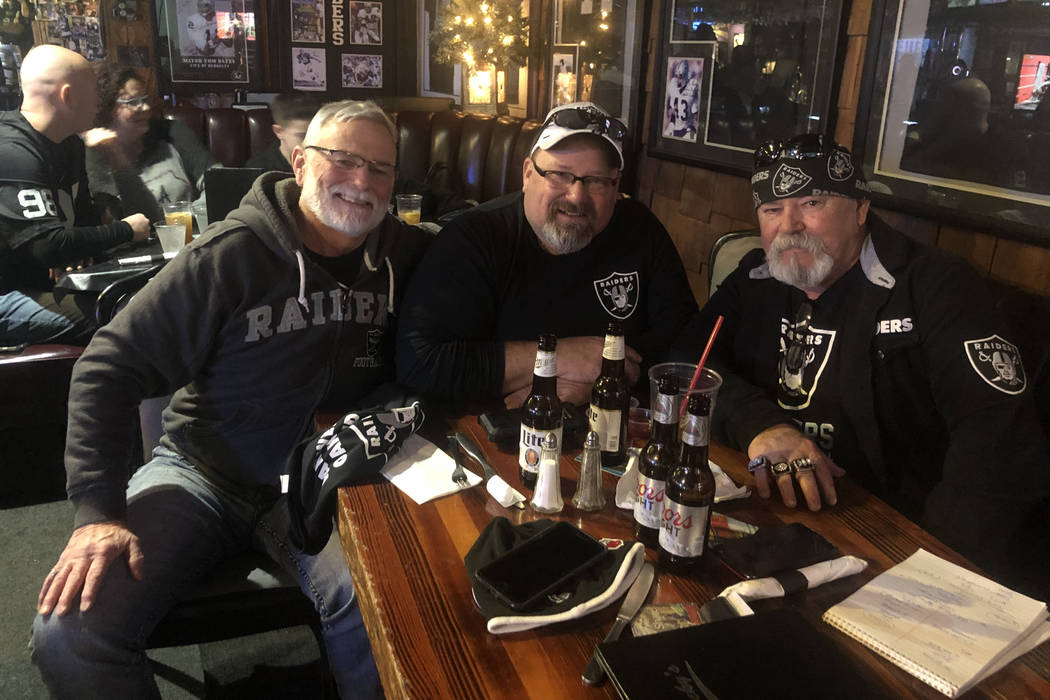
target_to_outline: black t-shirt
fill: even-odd
[[[346,255],[330,257],[322,255],[304,247],[308,257],[326,270],[343,286],[350,287],[352,282],[358,277],[365,247],[361,245]]]
[[[855,430],[842,408],[842,392],[850,390],[843,376],[841,332],[847,325],[850,299],[864,282],[863,274],[858,263],[816,299],[810,301],[801,290],[791,287],[784,297],[785,307],[782,313],[778,354],[777,403],[787,411],[798,428],[841,466],[848,466],[851,471],[868,469],[867,462],[859,446]]]

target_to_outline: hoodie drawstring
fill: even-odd
[[[309,310],[308,304],[305,295],[306,280],[305,279],[305,265],[303,256],[301,250],[296,249],[295,254],[297,260],[299,275],[299,295],[297,300],[299,304],[305,311]]]
[[[389,257],[383,257],[388,271],[388,283],[387,310],[391,315],[394,311],[393,301],[394,297],[395,283],[394,272]],[[373,272],[377,270],[377,266],[372,263],[368,250],[366,249],[363,256],[364,262],[368,270]]]

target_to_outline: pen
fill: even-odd
[[[160,262],[174,258],[177,253],[173,252],[167,252],[160,255],[147,255],[124,258],[120,258],[117,260],[118,264],[125,265]]]
[[[752,535],[760,529],[756,526],[720,513],[712,512],[710,523],[712,527],[716,527],[734,532]]]

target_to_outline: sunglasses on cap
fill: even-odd
[[[782,158],[804,159],[826,157],[836,150],[845,151],[843,147],[821,134],[803,134],[784,140],[770,140],[759,145],[754,152],[754,166],[757,168],[769,165]]]
[[[617,142],[622,142],[626,134],[626,127],[617,119],[610,117],[591,107],[577,107],[560,110],[551,115],[544,124],[544,128],[551,123],[568,129],[587,129],[598,135],[605,135]]]

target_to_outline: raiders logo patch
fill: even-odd
[[[593,281],[595,291],[602,306],[610,315],[618,319],[623,320],[631,316],[636,308],[639,296],[640,279],[638,271],[627,273],[614,272],[602,279]]]
[[[1015,395],[1023,392],[1026,388],[1027,380],[1018,348],[996,334],[982,339],[965,341],[964,348],[968,359],[975,372],[989,385],[1007,394]]]
[[[773,193],[779,197],[790,197],[801,190],[812,181],[812,177],[808,175],[800,169],[786,164],[782,163],[774,176],[773,185]]]
[[[777,396],[779,405],[786,410],[802,410],[809,406],[818,388],[820,380],[831,356],[837,332],[810,327],[796,331],[788,320],[782,318],[782,326],[785,330],[780,339],[780,348],[778,368],[779,372]]]
[[[854,173],[854,168],[851,155],[837,150],[831,154],[827,166],[828,175],[832,180],[841,182],[849,178]]]

